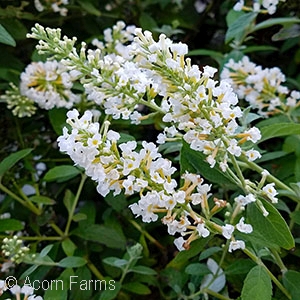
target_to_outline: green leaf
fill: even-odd
[[[280,158],[286,156],[288,153],[284,151],[276,151],[272,152],[268,152],[264,154],[263,154],[261,158],[255,161],[259,163],[268,161]]]
[[[52,199],[48,197],[44,196],[33,196],[29,198],[29,200],[35,203],[42,204],[50,205],[54,205],[56,202]]]
[[[111,300],[116,299],[116,298],[118,294],[121,289],[122,285],[118,282],[111,280],[110,279],[108,288],[103,291],[100,296],[99,300]],[[110,282],[114,281],[113,282],[113,283]]]
[[[271,280],[267,273],[263,267],[258,265],[251,269],[251,270],[246,277],[243,287],[241,297],[242,300],[271,300],[272,298],[272,285]]]
[[[278,48],[273,46],[265,45],[260,45],[262,46],[256,45],[258,46],[250,46],[246,48],[241,50],[244,54],[256,52],[263,51],[278,51]]]
[[[29,267],[24,273],[23,272],[19,278],[21,280],[25,279],[28,276],[34,272],[36,273],[36,270],[41,266],[35,265],[31,265],[33,266]]]
[[[48,245],[46,247],[42,249],[40,253],[40,257],[44,257],[50,252],[54,245],[52,244]]]
[[[209,236],[208,238],[202,239],[198,239],[192,242],[189,250],[187,251],[182,251],[177,254],[174,259],[170,261],[167,267],[173,268],[180,269],[187,264],[190,259],[196,256],[201,252],[202,252],[205,246],[209,241],[213,237]]]
[[[203,260],[207,258],[220,251],[222,251],[222,248],[215,246],[216,247],[211,247],[207,249],[202,252],[201,253],[199,257],[199,261]]]
[[[119,268],[121,268],[122,270],[123,266],[128,265],[129,261],[125,259],[121,259],[117,257],[108,257],[103,259],[103,262],[111,266]]]
[[[252,32],[270,27],[276,25],[284,25],[289,24],[300,23],[300,19],[291,17],[292,18],[271,18],[256,25],[251,31]]]
[[[189,265],[185,268],[185,273],[189,274],[190,275],[196,275],[201,276],[206,275],[211,273],[211,272],[208,268],[206,264],[197,263],[193,263]]]
[[[224,55],[220,52],[212,50],[204,49],[195,49],[197,50],[192,50],[188,52],[187,56],[208,56],[210,57],[220,64],[223,59],[224,59]]]
[[[156,271],[148,267],[144,266],[136,266],[132,268],[129,271],[140,274],[147,275],[156,275],[157,273]]]
[[[75,201],[75,197],[71,191],[67,189],[65,192],[64,199],[63,197],[63,202],[69,214],[71,213],[74,201]]]
[[[269,139],[276,137],[300,134],[300,124],[290,123],[276,123],[278,124],[274,124],[260,128],[262,138],[257,142],[260,143]]]
[[[245,14],[245,12],[241,11],[236,11],[232,9],[230,10],[229,10],[226,16],[226,21],[227,27],[230,27],[232,23],[233,24],[236,20],[236,19]]]
[[[12,219],[0,219],[0,232],[11,231],[16,231],[23,230],[24,227],[20,220]]]
[[[123,284],[122,287],[124,289],[135,294],[142,295],[149,295],[151,292],[151,290],[145,285],[139,282],[128,282],[130,283]]]
[[[154,28],[158,27],[156,22],[149,14],[145,13],[141,13],[140,17],[139,18],[139,22],[141,27],[146,30],[152,30]]]
[[[62,244],[61,242],[62,248],[64,252],[67,256],[73,256],[74,252],[75,251],[77,247],[72,241],[70,238],[66,238],[68,239],[63,240]]]
[[[80,222],[78,221],[86,220],[87,218],[86,214],[80,213],[78,213],[74,215],[72,219],[74,222]]]
[[[6,28],[7,28],[11,36],[16,40],[22,40],[26,39],[26,35],[28,31],[28,28],[21,22],[19,18],[3,18],[5,19],[1,19],[1,24]]]
[[[92,294],[97,288],[97,292],[99,287],[101,288],[107,282],[104,280],[99,281],[101,282],[95,280],[91,280],[92,276],[91,272],[87,266],[82,266],[84,267],[77,268],[75,272],[75,277],[69,279],[75,282],[74,284],[70,285],[69,294],[69,299],[75,300],[92,299]],[[82,285],[79,283],[85,283]]]
[[[229,27],[226,33],[225,38],[225,43],[229,42],[233,39],[240,41],[244,35],[247,35],[249,29],[252,24],[253,20],[257,17],[257,13],[251,12],[252,13],[247,13],[242,15],[235,20]]]
[[[86,261],[83,257],[70,256],[68,257],[67,257],[58,262],[58,264],[60,267],[67,268],[76,268],[84,266],[87,262]]]
[[[54,108],[48,111],[49,120],[54,130],[57,135],[62,135],[63,129],[63,127],[67,126],[66,119],[67,109],[63,108]]]
[[[33,258],[35,259],[30,258],[30,260],[28,259],[27,258],[24,262],[28,264],[41,265],[51,265],[55,266],[57,264],[48,256],[47,255],[43,256],[39,253]]]
[[[242,234],[244,239],[248,240],[260,245],[270,247],[281,247],[285,249],[290,249],[294,247],[294,240],[288,226],[283,218],[275,207],[267,201],[262,199],[262,203],[265,208],[269,213],[269,215],[265,217],[259,208],[257,203],[253,203],[248,205],[247,210],[247,215],[248,221],[253,227],[253,232],[250,234]]]
[[[298,24],[294,24],[291,26],[285,26],[285,27],[280,29],[277,33],[272,36],[272,41],[279,41],[288,39],[293,38],[300,36],[300,27]]]
[[[292,297],[292,300],[296,300],[300,299],[300,291],[299,287],[300,279],[300,273],[296,271],[292,270],[288,270],[290,271],[285,272],[283,278],[283,284],[287,290],[288,290]]]
[[[98,10],[91,2],[84,0],[77,0],[77,1],[83,9],[84,10],[88,13],[99,17],[101,16],[101,11]]]
[[[181,173],[184,173],[186,171],[199,174],[206,179],[211,182],[222,184],[230,184],[231,182],[222,172],[215,168],[211,168],[209,164],[205,160],[206,156],[202,153],[191,149],[188,143],[184,142],[183,143],[180,160],[181,164]]]
[[[75,230],[74,234],[82,238],[82,239],[97,242],[105,245],[110,248],[119,249],[125,249],[126,247],[126,239],[123,233],[116,229],[108,226],[95,224],[92,224],[87,227],[81,227]]]
[[[292,212],[290,216],[291,216],[292,219],[295,223],[300,225],[300,211],[296,211]]]
[[[50,182],[52,181],[63,182],[75,177],[81,173],[79,169],[73,166],[67,165],[63,165],[61,166],[57,166],[51,169],[45,174],[44,179],[45,181]]]
[[[0,164],[0,177],[4,175],[4,173],[12,167],[20,160],[28,155],[33,149],[28,149],[21,150],[15,153],[9,155],[9,156],[2,160],[2,161]]]
[[[68,294],[69,286],[72,290],[72,286],[70,287],[70,280],[74,275],[74,273],[72,269],[69,268],[64,270],[56,280],[52,281],[54,284],[52,288],[51,287],[46,290],[43,299],[46,300],[63,300],[68,299]]]
[[[11,46],[15,47],[16,45],[16,43],[12,36],[8,33],[6,29],[0,24],[0,43],[1,43]]]
[[[234,262],[229,265],[228,266],[224,271],[226,275],[237,275],[246,274],[256,265],[252,260],[246,259],[236,259]]]
[[[115,211],[120,212],[124,211],[127,207],[128,206],[128,202],[126,196],[122,193],[118,195],[114,196],[112,192],[108,194],[104,199],[108,205],[112,207]]]

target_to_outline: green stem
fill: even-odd
[[[82,174],[82,176],[77,192],[74,200],[70,211],[69,214],[68,219],[65,230],[64,235],[67,236],[68,236],[71,224],[79,198],[83,188],[85,181],[87,178],[88,177],[84,174]]]
[[[288,271],[288,270],[284,264],[278,252],[279,251],[277,251],[274,249],[270,249],[270,251],[271,251],[276,262],[280,269],[283,274]]]
[[[234,155],[230,154],[229,155],[231,160],[232,166],[233,164],[234,169],[236,172],[241,184],[241,186],[244,191],[246,190],[246,186],[245,179],[241,170]]]
[[[12,198],[19,202],[21,204],[26,207],[35,214],[38,215],[39,215],[42,213],[41,210],[36,207],[32,202],[28,200],[28,201],[23,200],[23,199],[15,194],[10,190],[4,186],[1,182],[1,177],[0,180],[0,188],[1,190]]]
[[[88,261],[87,265],[88,267],[91,271],[96,277],[97,278],[100,280],[104,280],[105,279],[104,277],[92,262]]]
[[[153,237],[146,231],[142,229],[142,228],[136,221],[132,220],[130,220],[130,222],[141,234],[146,235],[144,236],[159,248],[159,249],[164,250],[165,250],[164,246],[163,246]]]
[[[293,218],[292,217],[289,225],[289,229],[292,230],[295,224],[295,222]],[[299,211],[300,209],[300,203],[299,201],[294,211],[295,212]]]
[[[141,105],[142,104],[152,109],[157,112],[164,114],[166,113],[154,102],[147,101],[143,99],[141,99],[138,101]]]
[[[281,188],[290,192],[293,194],[295,194],[295,193],[292,189],[277,178],[274,176],[270,174],[267,175],[267,180],[271,182],[274,182],[277,187],[280,188]],[[248,161],[245,157],[245,159],[241,157],[242,161],[243,159],[244,161],[249,168],[254,170],[261,174],[261,173],[265,170],[256,164],[256,163]]]
[[[23,149],[25,148],[25,144],[23,138],[20,128],[20,126],[18,118],[14,118],[15,120],[17,136],[18,136],[21,147]]]
[[[202,292],[210,295],[221,300],[232,300],[232,299],[226,296],[220,294],[209,289],[204,289]]]
[[[242,251],[251,258],[254,262],[263,267],[270,277],[271,279],[274,283],[286,296],[289,300],[293,299],[289,293],[281,283],[266,266],[262,261],[262,260],[246,248]]]
[[[55,232],[61,237],[65,237],[65,235],[63,231],[54,223],[50,223],[50,225]]]

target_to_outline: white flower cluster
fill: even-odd
[[[74,79],[61,62],[53,60],[54,61],[40,62],[34,62],[28,65],[25,70],[21,75],[20,90],[21,95],[25,96],[38,104],[41,108],[49,110],[55,107],[62,107],[71,108],[76,103],[80,101],[80,96],[73,93],[72,90]]]
[[[282,85],[285,80],[285,76],[278,67],[268,68],[263,68],[250,61],[249,57],[244,56],[240,61],[236,62],[232,59],[225,65],[220,77],[230,83],[239,99],[244,99],[250,104],[252,108],[257,109],[259,114],[265,117],[280,112],[285,112],[298,106],[299,106],[300,95],[300,91],[290,91],[287,87]]]
[[[51,51],[51,47],[55,47],[53,55],[62,54],[64,46],[66,55],[62,62],[72,73],[77,75],[84,87],[87,99],[103,107],[106,115],[111,115],[115,119],[129,119],[136,125],[144,118],[140,110],[140,105],[146,106],[158,113],[163,114],[163,121],[171,126],[167,126],[163,134],[159,135],[158,142],[162,143],[167,139],[183,135],[184,140],[190,144],[192,149],[203,152],[207,156],[207,160],[212,168],[217,162],[222,170],[227,171],[229,156],[245,156],[252,160],[259,158],[259,153],[252,151],[245,153],[240,146],[246,141],[257,142],[261,137],[258,129],[254,127],[244,132],[239,131],[237,119],[242,116],[237,97],[228,83],[224,81],[218,82],[212,79],[217,69],[207,66],[202,73],[196,65],[191,65],[191,60],[184,58],[188,51],[187,45],[182,43],[175,43],[161,33],[158,43],[153,40],[151,32],[132,27],[126,28],[124,22],[120,22],[111,30],[107,30],[105,35],[106,44],[99,44],[97,50],[88,50],[86,55],[86,45],[83,43],[79,55],[73,45],[75,40],[64,37],[62,41],[56,42],[61,46],[60,50],[49,42],[48,47],[43,39],[60,38],[60,30],[55,31],[36,25],[30,37],[41,39],[38,47],[44,52]],[[119,46],[117,51],[112,52],[111,45]],[[158,95],[163,101],[155,101]],[[116,36],[117,42],[111,42]],[[136,37],[131,37],[134,30]],[[128,46],[123,44],[132,41]]]
[[[237,11],[246,10],[246,11],[251,10],[255,12],[267,13],[271,15],[275,13],[277,9],[277,5],[278,5],[280,1],[283,2],[286,0],[254,0],[249,2],[252,2],[252,7],[248,6],[245,4],[245,0],[238,0],[238,2],[234,5],[233,9]]]
[[[191,64],[189,59],[184,60],[184,55],[188,53],[187,45],[179,43],[174,43],[162,34],[158,42],[154,41],[151,33],[147,31],[143,33],[137,28],[135,41],[137,45],[136,55],[138,55],[137,66],[151,81],[151,88],[154,92],[162,97],[161,108],[165,115],[162,120],[167,124],[173,124],[174,126],[166,127],[163,134],[158,135],[158,142],[162,144],[166,140],[184,132],[183,139],[189,143],[192,149],[203,152],[207,157],[207,161],[212,168],[218,162],[222,170],[226,172],[228,156],[233,155],[237,157],[244,155],[253,160],[261,156],[257,151],[243,152],[241,146],[246,140],[256,143],[261,137],[259,130],[254,127],[244,132],[238,132],[237,118],[242,117],[242,110],[237,106],[238,100],[230,85],[224,81],[218,82],[212,79],[217,70],[206,65],[202,73],[197,66]]]
[[[233,230],[225,236],[221,227],[210,220],[208,216],[212,215],[227,205],[226,201],[214,198],[215,205],[211,210],[208,204],[208,199],[211,195],[210,190],[211,186],[203,183],[203,179],[198,175],[188,173],[182,174],[183,184],[178,190],[177,183],[172,177],[176,169],[169,160],[162,157],[154,143],[148,143],[143,141],[140,149],[135,141],[131,141],[117,145],[120,135],[108,128],[109,124],[107,120],[100,129],[100,123],[93,121],[93,115],[91,111],[86,111],[80,118],[78,111],[74,109],[67,113],[67,122],[71,127],[70,133],[66,126],[63,130],[63,135],[58,138],[58,144],[61,151],[69,155],[75,164],[85,169],[86,174],[97,182],[97,190],[102,196],[106,196],[111,190],[115,196],[122,192],[129,196],[135,193],[139,193],[140,199],[137,203],[133,203],[129,207],[136,216],[141,216],[144,222],[150,222],[155,221],[163,214],[162,220],[163,224],[167,225],[169,234],[173,235],[177,233],[183,236],[189,235],[188,240],[180,239],[186,248],[195,238],[206,237],[210,234],[210,230],[214,230],[235,242],[232,234]],[[250,233],[250,225],[244,230],[243,218],[236,227],[239,231]],[[204,216],[195,213],[191,206],[201,205]],[[175,243],[178,247],[178,239]]]
[[[131,48],[129,46],[133,40],[135,35],[134,35],[136,27],[134,25],[128,26],[122,21],[118,21],[112,28],[108,28],[104,30],[103,35],[104,42],[97,39],[92,40],[92,44],[101,50],[108,54],[113,54],[121,56],[128,60],[132,59]]]
[[[75,38],[61,37],[60,30],[55,30],[36,25],[30,37],[40,39],[38,47],[41,51],[55,58],[61,57],[61,62],[82,84],[89,100],[103,108],[106,115],[110,115],[114,119],[129,119],[134,125],[149,116],[144,114],[141,106],[145,106],[161,116],[166,127],[158,137],[158,143],[162,144],[169,140],[183,138],[193,150],[204,152],[207,161],[212,168],[217,165],[237,182],[247,192],[245,180],[236,176],[229,168],[229,164],[239,157],[250,162],[260,157],[260,153],[253,149],[244,149],[243,144],[247,141],[255,143],[262,137],[258,128],[242,129],[238,124],[238,118],[242,116],[237,97],[229,83],[223,80],[219,82],[213,79],[216,69],[208,66],[201,70],[184,57],[188,51],[187,45],[173,42],[162,33],[156,43],[152,37],[151,32],[132,27],[126,28],[124,22],[119,22],[113,29],[105,31],[105,44],[95,40],[96,50],[86,50],[86,46],[83,42],[79,54],[74,46]],[[176,170],[169,161],[161,156],[155,144],[144,141],[140,144],[134,141],[118,144],[120,136],[117,132],[109,130],[109,122],[105,121],[102,125],[95,121],[91,111],[86,111],[81,118],[75,109],[68,112],[67,122],[72,129],[63,128],[63,135],[58,138],[60,150],[68,154],[76,165],[84,168],[87,175],[97,182],[97,190],[104,197],[111,191],[116,195],[122,192],[129,196],[136,193],[140,195],[140,200],[129,207],[136,216],[141,216],[144,222],[151,222],[161,218],[171,235],[179,234],[182,236],[175,241],[179,249],[187,248],[194,239],[208,236],[211,232],[221,234],[230,240],[230,251],[244,247],[242,241],[235,240],[233,233],[235,229],[249,234],[252,230],[241,218],[237,225],[228,224],[233,231],[225,236],[222,227],[211,220],[212,216],[226,206],[226,201],[215,198],[208,201],[211,196],[209,184],[203,184],[203,179],[198,175],[186,173],[182,175],[183,183],[180,188],[172,177]],[[267,186],[263,195],[254,188],[253,202],[257,196],[267,196],[272,194],[271,186]],[[235,204],[238,215],[246,204]],[[201,213],[196,213],[193,209],[194,204],[201,206]],[[243,201],[247,204],[248,194]]]
[[[9,290],[11,294],[15,295],[17,300],[21,300],[20,299],[22,293],[24,296],[23,300],[42,300],[44,299],[40,296],[38,296],[34,295],[34,288],[28,285],[23,285],[25,286],[21,287],[18,285],[17,284],[9,288],[6,286],[6,282],[4,280],[0,280],[0,296],[4,293],[2,292]]]
[[[68,12],[68,9],[63,5],[67,5],[69,4],[69,0],[34,0],[34,4],[37,11],[41,12],[47,10],[52,10],[53,12],[58,13],[62,16],[66,16]]]

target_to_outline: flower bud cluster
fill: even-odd
[[[274,114],[282,112],[286,112],[299,106],[300,95],[300,91],[290,91],[287,87],[281,84],[286,80],[284,75],[279,68],[275,67],[271,68],[263,68],[250,61],[249,57],[244,56],[240,61],[236,62],[232,59],[225,65],[220,77],[230,83],[239,99],[244,99],[250,104],[252,108],[257,109],[259,114],[265,117]]]
[[[17,116],[18,118],[29,117],[35,114],[37,108],[35,107],[34,102],[33,100],[24,95],[21,95],[20,92],[19,88],[17,87],[12,83],[11,84],[11,89],[6,90],[4,95],[0,95],[0,99],[3,100],[7,103],[7,108],[11,110],[14,116]]]
[[[28,247],[23,246],[23,243],[21,239],[20,240],[18,236],[14,236],[11,238],[5,238],[3,239],[3,243],[1,247],[2,251],[5,256],[10,258],[10,260],[18,264],[20,264],[23,260],[26,254],[28,253],[29,249]]]

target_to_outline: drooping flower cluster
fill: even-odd
[[[278,67],[268,68],[263,68],[250,61],[249,57],[244,56],[240,61],[236,62],[232,59],[225,65],[220,78],[229,82],[233,88],[239,99],[244,99],[250,104],[252,108],[257,109],[258,113],[266,117],[281,112],[286,112],[299,106],[300,95],[300,91],[291,91],[285,86],[281,84],[285,82],[285,76]]]
[[[148,143],[143,141],[140,149],[135,141],[130,141],[117,145],[120,135],[108,128],[109,124],[107,120],[101,128],[99,123],[93,121],[93,114],[87,110],[80,119],[77,109],[67,112],[67,122],[71,127],[70,131],[65,127],[63,131],[63,135],[58,138],[58,144],[61,151],[67,153],[77,165],[84,168],[87,175],[97,182],[97,191],[104,197],[111,191],[116,195],[122,192],[126,195],[139,194],[141,199],[129,206],[133,213],[137,216],[141,216],[144,222],[156,221],[163,214],[162,221],[167,227],[170,235],[179,234],[183,236],[189,236],[187,240],[181,237],[179,241],[183,243],[179,248],[186,247],[195,239],[201,237],[207,237],[211,231],[221,234],[235,243],[233,232],[235,228],[242,232],[251,233],[249,225],[244,231],[243,218],[233,229],[231,233],[225,236],[222,227],[209,220],[212,216],[226,206],[226,201],[214,198],[215,206],[210,209],[208,202],[210,195],[210,185],[203,183],[203,179],[198,175],[187,173],[182,174],[183,184],[179,189],[177,182],[172,177],[176,169],[169,160],[162,157],[154,143]],[[202,214],[196,213],[191,206],[202,206]],[[175,244],[178,246],[178,239]]]
[[[21,95],[25,96],[38,104],[41,108],[49,110],[55,107],[63,107],[70,108],[80,100],[80,96],[73,93],[72,90],[74,78],[71,75],[60,62],[53,60],[54,61],[40,62],[34,62],[28,65],[25,70],[21,75],[20,91]]]
[[[275,13],[277,9],[277,4],[278,6],[279,2],[283,2],[286,0],[254,0],[252,1],[238,0],[233,9],[237,11],[242,11],[240,10],[248,11],[252,11],[257,12],[270,14],[271,15]]]
[[[64,6],[69,4],[69,0],[34,0],[34,4],[37,11],[42,12],[46,10],[48,10],[58,13],[62,16],[66,16],[68,12],[68,9]]]
[[[260,131],[256,128],[243,128],[239,126],[238,119],[242,114],[237,97],[229,83],[224,80],[218,82],[213,79],[216,69],[208,66],[201,70],[184,56],[188,53],[187,45],[173,42],[162,33],[156,43],[151,33],[134,27],[126,28],[124,22],[119,22],[113,29],[105,31],[105,44],[95,40],[96,50],[86,50],[86,44],[82,43],[79,54],[74,46],[76,38],[61,37],[61,31],[36,25],[29,37],[41,40],[37,47],[41,53],[50,55],[54,59],[58,59],[83,85],[87,99],[100,106],[104,111],[107,117],[128,119],[135,124],[148,117],[141,107],[146,106],[160,116],[165,125],[163,132],[158,137],[158,143],[162,144],[171,139],[184,139],[192,149],[203,152],[212,169],[216,164],[244,190],[246,196],[241,195],[234,203],[232,215],[239,216],[247,204],[255,201],[260,197],[266,197],[275,202],[277,193],[272,184],[261,190],[264,182],[260,186],[245,180],[241,174],[237,176],[230,170],[229,163],[236,164],[236,158],[251,162],[260,157],[260,153],[252,148],[243,146],[246,141],[255,143],[261,138]],[[171,235],[181,235],[175,242],[179,249],[187,248],[194,239],[207,236],[211,233],[223,235],[229,241],[229,251],[245,248],[245,242],[234,239],[235,230],[249,234],[252,230],[251,224],[245,224],[243,217],[233,219],[221,226],[210,219],[226,205],[226,201],[216,198],[208,200],[211,196],[209,184],[203,184],[203,179],[198,175],[187,173],[182,174],[182,186],[178,187],[178,183],[173,177],[176,170],[169,160],[163,158],[154,143],[129,141],[125,143],[119,143],[120,134],[109,129],[109,122],[105,121],[100,128],[91,111],[86,111],[81,118],[77,110],[68,111],[67,123],[72,127],[63,129],[63,135],[57,139],[61,151],[67,153],[76,164],[85,169],[85,173],[97,182],[97,191],[104,197],[110,192],[116,195],[122,192],[127,195],[139,194],[140,199],[129,207],[136,216],[141,216],[144,222],[151,222],[161,218]],[[201,212],[195,212],[193,206],[201,206]],[[264,214],[268,214],[262,204],[258,202]]]

